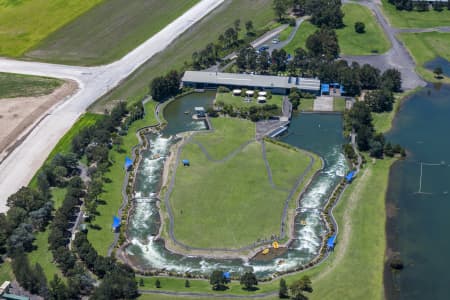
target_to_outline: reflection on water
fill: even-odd
[[[153,240],[159,228],[159,217],[155,195],[159,188],[164,160],[172,143],[177,142],[173,136],[177,133],[189,130],[200,130],[205,129],[203,122],[194,121],[186,112],[192,111],[195,106],[207,106],[211,104],[213,95],[208,93],[190,95],[168,105],[164,114],[169,124],[161,135],[149,135],[150,149],[144,154],[144,158],[139,168],[136,187],[137,205],[129,226],[129,236],[132,243],[127,249],[128,255],[131,260],[142,267],[152,269],[163,269],[174,272],[209,273],[214,269],[219,268],[228,270],[237,275],[247,268],[251,268],[259,277],[268,276],[278,271],[286,271],[307,263],[318,253],[325,230],[325,225],[322,221],[318,210],[322,207],[336,184],[344,174],[346,167],[345,159],[341,152],[342,138],[342,125],[341,117],[336,115],[299,115],[294,117],[288,135],[282,139],[284,142],[316,152],[324,158],[325,166],[304,194],[301,205],[305,210],[299,213],[296,219],[295,234],[297,238],[292,244],[290,248],[283,256],[268,262],[245,262],[241,260],[207,259],[177,255],[168,251],[161,242]],[[306,220],[306,225],[300,225],[300,220]]]
[[[430,86],[417,93],[403,105],[401,111],[395,119],[394,127],[387,138],[406,147],[409,155],[407,160],[398,162],[392,167],[387,199],[398,207],[397,213],[394,219],[389,219],[389,246],[400,252],[405,268],[396,279],[396,283],[400,289],[400,293],[390,293],[389,298],[398,299],[449,299],[448,278],[450,243],[447,237],[447,230],[450,226],[450,196],[448,192],[450,188],[450,141],[449,137],[450,119],[450,86],[444,85],[437,91]]]

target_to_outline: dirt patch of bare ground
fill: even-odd
[[[17,145],[18,140],[38,121],[43,118],[48,111],[55,105],[62,101],[72,94],[77,90],[78,86],[76,82],[68,79],[62,86],[56,89],[50,94],[37,97],[26,97],[8,98],[0,99],[0,160],[7,156]]]

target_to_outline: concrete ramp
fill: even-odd
[[[316,111],[320,112],[321,111],[326,112],[330,111],[331,113],[333,110],[333,101],[334,103],[333,97],[327,96],[319,96],[321,97],[317,97],[314,102],[313,110]]]

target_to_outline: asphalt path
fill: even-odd
[[[0,212],[7,212],[6,201],[8,196],[14,193],[22,186],[27,185],[59,140],[73,125],[81,114],[94,102],[116,86],[140,66],[155,55],[163,50],[189,28],[223,3],[226,0],[202,0],[159,32],[118,61],[107,65],[95,67],[88,67],[70,66],[35,62],[19,61],[0,57],[0,72],[19,73],[76,80],[80,88],[75,94],[51,109],[46,116],[37,123],[31,126],[32,130],[20,145],[1,161],[0,168]]]

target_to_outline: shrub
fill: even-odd
[[[222,86],[219,86],[217,90],[218,93],[226,93],[230,92],[230,89],[226,87]]]
[[[365,33],[365,24],[362,22],[355,22],[354,26],[355,30],[355,32],[360,34]]]

